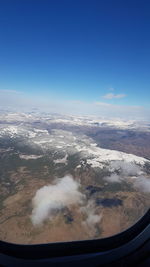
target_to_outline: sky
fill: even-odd
[[[89,0],[0,0],[0,107],[16,107],[20,108],[24,107],[28,110],[34,107],[52,111],[52,112],[82,114],[115,117],[121,116],[125,118],[150,119],[150,23],[150,0]]]

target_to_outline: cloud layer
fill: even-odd
[[[119,94],[109,93],[105,95],[104,94],[103,98],[108,99],[118,99],[126,97],[126,94]]]
[[[141,106],[118,105],[114,105],[109,103],[85,101],[65,100],[59,99],[53,99],[48,96],[44,95],[40,97],[35,94],[34,96],[17,91],[13,90],[0,90],[0,107],[4,109],[9,109],[12,111],[19,111],[23,112],[25,111],[29,112],[34,109],[38,109],[40,111],[65,114],[74,115],[92,115],[99,116],[107,118],[122,118],[126,119],[145,120],[149,120],[150,114],[150,108],[145,108]],[[104,96],[104,98],[109,100],[114,98],[118,99],[126,96],[123,94],[118,94],[109,93]]]

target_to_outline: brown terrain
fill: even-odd
[[[9,196],[4,200],[0,215],[0,238],[3,240],[14,243],[27,244],[31,244],[53,242],[77,240],[99,238],[110,236],[122,231],[126,229],[132,225],[145,213],[149,206],[150,200],[150,196],[148,195],[137,192],[130,192],[126,191],[122,192],[105,192],[101,193],[101,197],[106,198],[118,198],[123,201],[123,205],[115,207],[99,207],[97,212],[102,215],[101,221],[97,224],[95,229],[91,229],[83,224],[84,215],[80,213],[78,207],[74,206],[70,206],[69,209],[59,212],[52,221],[47,220],[42,226],[33,226],[30,217],[32,209],[32,203],[31,201],[37,190],[43,186],[49,184],[50,178],[45,180],[30,176],[28,172],[24,169],[20,169],[16,174],[12,173],[11,176],[13,180],[18,174],[21,180],[25,181],[23,185],[18,185],[16,194]],[[67,220],[67,216],[71,215],[74,221]],[[97,196],[99,196],[98,192]]]
[[[23,244],[30,244],[65,241],[101,238],[111,236],[120,232],[132,226],[148,209],[150,205],[150,194],[141,192],[131,187],[130,181],[126,182],[122,185],[118,183],[114,184],[109,184],[101,179],[103,174],[87,166],[81,169],[76,169],[72,164],[69,170],[60,164],[53,170],[50,163],[45,161],[35,161],[29,160],[25,165],[21,165],[16,156],[18,152],[18,147],[15,152],[5,148],[3,148],[3,142],[0,152],[0,162],[1,166],[0,171],[1,182],[0,191],[0,197],[1,201],[0,208],[0,239],[9,242]],[[75,180],[80,180],[81,184],[81,192],[86,195],[88,200],[91,198],[96,204],[96,214],[101,216],[101,220],[95,224],[93,228],[84,223],[85,215],[81,211],[79,205],[70,205],[56,213],[52,220],[46,220],[42,225],[34,226],[31,221],[32,205],[32,200],[35,195],[36,191],[45,185],[51,184],[55,178],[56,172],[60,178],[69,173],[73,176]],[[102,148],[112,149],[121,151],[150,159],[150,132],[142,132],[127,130],[123,130],[84,126],[70,126],[62,124],[52,124],[48,126],[44,125],[49,132],[53,129],[58,129],[67,130],[76,133],[81,133],[90,137]]]

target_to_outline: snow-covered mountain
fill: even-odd
[[[78,171],[79,169],[84,170],[85,167],[94,168],[101,170],[107,170],[108,174],[104,179],[108,182],[117,182],[119,183],[127,178],[134,183],[141,179],[146,179],[145,182],[150,184],[150,180],[145,169],[145,165],[150,165],[150,161],[142,157],[137,156],[130,153],[125,153],[120,151],[107,149],[102,148],[95,143],[93,139],[85,135],[79,133],[75,133],[59,129],[53,129],[49,131],[45,129],[31,127],[31,125],[4,125],[0,129],[0,138],[2,139],[7,137],[17,142],[17,138],[22,138],[22,144],[31,148],[37,149],[38,153],[37,155],[32,153],[28,154],[20,153],[19,155],[20,159],[33,160],[44,157],[45,154],[49,153],[54,156],[53,161],[54,165],[61,164],[67,166],[69,157],[75,155],[78,157],[78,160],[75,167]],[[150,186],[149,186],[147,190],[150,191]],[[41,155],[39,155],[39,151],[41,151]],[[58,155],[56,158],[56,153]]]
[[[96,127],[94,126],[102,127],[106,127],[122,129],[128,129],[144,131],[150,131],[150,123],[146,121],[125,120],[119,119],[121,118],[115,119],[117,118],[108,119],[100,117],[94,116],[73,116],[57,114],[46,113],[30,112],[26,113],[8,112],[0,112],[0,120],[1,122],[14,123],[31,123],[36,121],[39,120],[48,124],[51,123],[57,123],[70,125],[81,126],[87,126]]]

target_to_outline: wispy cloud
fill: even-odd
[[[119,94],[109,93],[105,95],[104,94],[103,98],[108,99],[118,99],[126,97],[126,94]]]
[[[93,103],[93,107],[89,108],[89,110],[91,110],[96,113],[95,114],[106,117],[111,118],[119,117],[122,118],[126,119],[145,120],[149,120],[150,109],[146,108],[142,106],[128,105],[120,105],[97,101]]]
[[[94,104],[97,106],[105,107],[109,107],[113,105],[112,104],[104,102],[95,102]]]
[[[112,91],[116,90],[115,89],[111,87],[107,90]]]
[[[0,89],[0,93],[13,94],[21,94],[23,92],[15,90],[4,89]]]

